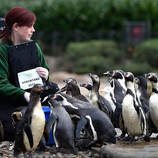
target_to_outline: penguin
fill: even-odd
[[[107,114],[102,111],[98,108],[94,106],[93,107],[90,103],[79,100],[63,93],[59,93],[61,94],[56,94],[56,100],[60,102],[65,108],[69,114],[74,114],[79,116],[80,118],[79,123],[78,121],[77,127],[75,133],[76,133],[75,135],[76,139],[80,139],[80,133],[83,128],[88,124],[90,126],[92,133],[92,135],[93,139],[91,143],[94,144],[97,142],[101,144],[104,144],[105,142],[116,143],[116,132],[110,119],[107,115]]]
[[[150,136],[152,133],[153,132],[155,131],[155,127],[150,117],[149,104],[149,96],[147,90],[148,82],[149,82],[145,76],[144,74],[143,76],[139,76],[135,77],[135,88],[137,100],[139,104],[140,105],[141,105],[145,113],[146,119],[147,119],[147,123],[148,135]]]
[[[114,80],[111,75],[109,71],[103,73],[104,79],[104,86],[105,86],[103,90],[102,90],[104,98],[106,98],[109,102],[112,108],[113,112],[114,113],[116,106],[116,100],[114,96],[114,91],[115,85],[114,84]]]
[[[145,113],[148,113],[149,111],[149,98],[147,92],[147,81],[144,76],[137,76],[137,78],[136,76],[134,80],[135,86],[136,96],[139,103],[142,107]]]
[[[146,119],[145,114],[142,108],[138,103],[136,99],[136,96],[134,84],[134,77],[133,73],[129,72],[127,72],[125,76],[127,88],[127,91],[122,103],[122,115],[124,122],[125,127],[127,131],[128,135],[130,138],[130,143],[133,143],[135,136],[139,136],[143,135],[146,136],[147,134],[147,130]]]
[[[124,72],[121,70],[114,70],[110,73],[112,73],[112,78],[115,79],[114,85],[115,84],[114,92],[114,96],[116,100],[116,102],[120,103],[121,104],[124,97],[126,93],[127,88],[126,85],[125,81]]]
[[[158,77],[157,73],[148,73],[147,75],[146,73],[146,78],[151,82],[152,86],[152,92],[149,99],[149,115],[152,122],[150,123],[153,123],[152,131],[155,133],[157,133],[158,131],[158,111],[157,113],[158,109],[158,98],[157,100],[158,96]]]
[[[59,148],[64,148],[68,150],[70,150],[75,154],[77,154],[77,150],[75,146],[74,137],[74,128],[73,123],[69,115],[63,106],[58,102],[52,98],[50,98],[49,103],[50,106],[52,110],[51,111],[50,116],[46,124],[46,130],[47,128],[50,134],[50,130],[52,129],[52,133],[55,143],[56,147]]]
[[[42,106],[48,106],[48,99],[49,101],[48,97],[54,94],[58,91],[59,91],[59,88],[57,84],[51,81],[45,81],[44,83],[44,87],[45,87],[41,95],[40,94],[41,102]]]
[[[113,116],[113,111],[111,105],[108,100],[101,95],[100,94],[99,90],[100,86],[100,80],[99,76],[95,74],[89,73],[89,77],[91,78],[92,82],[92,90],[89,92],[91,92],[90,95],[90,99],[89,99],[91,104],[94,105],[95,105],[101,110],[106,113],[107,113],[107,114],[110,118],[110,120]]]
[[[30,152],[36,149],[42,137],[44,131],[45,123],[45,115],[42,109],[40,99],[40,94],[41,94],[43,90],[43,86],[38,84],[36,84],[31,90],[30,96],[30,100],[27,107],[26,111],[22,117],[21,120],[19,120],[16,126],[15,147],[14,145],[14,156],[18,156],[21,152],[22,153]]]
[[[63,88],[62,87],[60,91],[62,92],[66,91],[66,94],[72,95],[71,96],[83,101],[88,102],[88,99],[83,95],[82,95],[79,87],[76,80],[73,78],[68,78],[63,80],[66,84]]]
[[[127,89],[126,85],[125,78],[124,74],[125,72],[121,70],[114,70],[111,72],[110,73],[112,77],[112,80],[111,85],[113,88],[114,98],[113,100],[116,106],[114,114],[114,124],[115,128],[120,128],[122,132],[120,136],[119,135],[118,139],[124,139],[126,134],[126,130],[124,124],[124,122],[122,116],[122,102],[126,94]]]
[[[4,139],[4,130],[3,125],[0,119],[0,141],[1,143]]]

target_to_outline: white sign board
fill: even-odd
[[[33,69],[29,70],[18,73],[18,79],[20,86],[20,88],[24,89],[24,90],[32,88],[35,84],[39,84],[43,85],[43,82],[41,78],[36,71],[36,69]]]

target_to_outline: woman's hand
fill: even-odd
[[[47,69],[42,67],[37,67],[36,70],[40,77],[45,79],[46,81],[48,78],[49,73]]]

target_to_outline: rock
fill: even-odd
[[[135,142],[132,144],[128,144],[124,142],[117,142],[116,144],[112,144],[104,145],[101,149],[100,154],[101,158],[133,158],[158,158],[158,141],[153,139],[151,142],[144,142],[143,140],[141,141]]]

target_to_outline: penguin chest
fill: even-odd
[[[124,99],[122,105],[122,114],[125,126],[127,129],[129,135],[133,135],[133,136],[137,135],[141,135],[142,133],[141,127],[140,124],[140,120],[138,115],[134,107],[133,97],[129,95],[127,95]]]
[[[158,98],[157,100],[158,96],[158,95],[154,93],[155,94],[152,94],[149,100],[149,105],[150,115],[151,119],[158,130]]]
[[[112,102],[112,97],[110,96],[110,92],[108,93],[104,93],[104,98],[106,98],[109,102],[111,106],[113,112],[114,112],[116,107],[113,101]]]
[[[44,131],[45,123],[45,116],[43,111],[41,107],[37,106],[36,106],[33,111],[32,115],[32,119],[30,127],[31,127],[32,134],[33,138],[33,146],[31,149],[29,141],[25,132],[24,133],[24,138],[25,146],[27,150],[27,151],[31,151],[37,148],[38,145],[42,137]]]
[[[89,102],[93,105],[98,107],[98,102],[97,104],[98,98],[96,94],[97,93],[92,92],[89,97]]]

